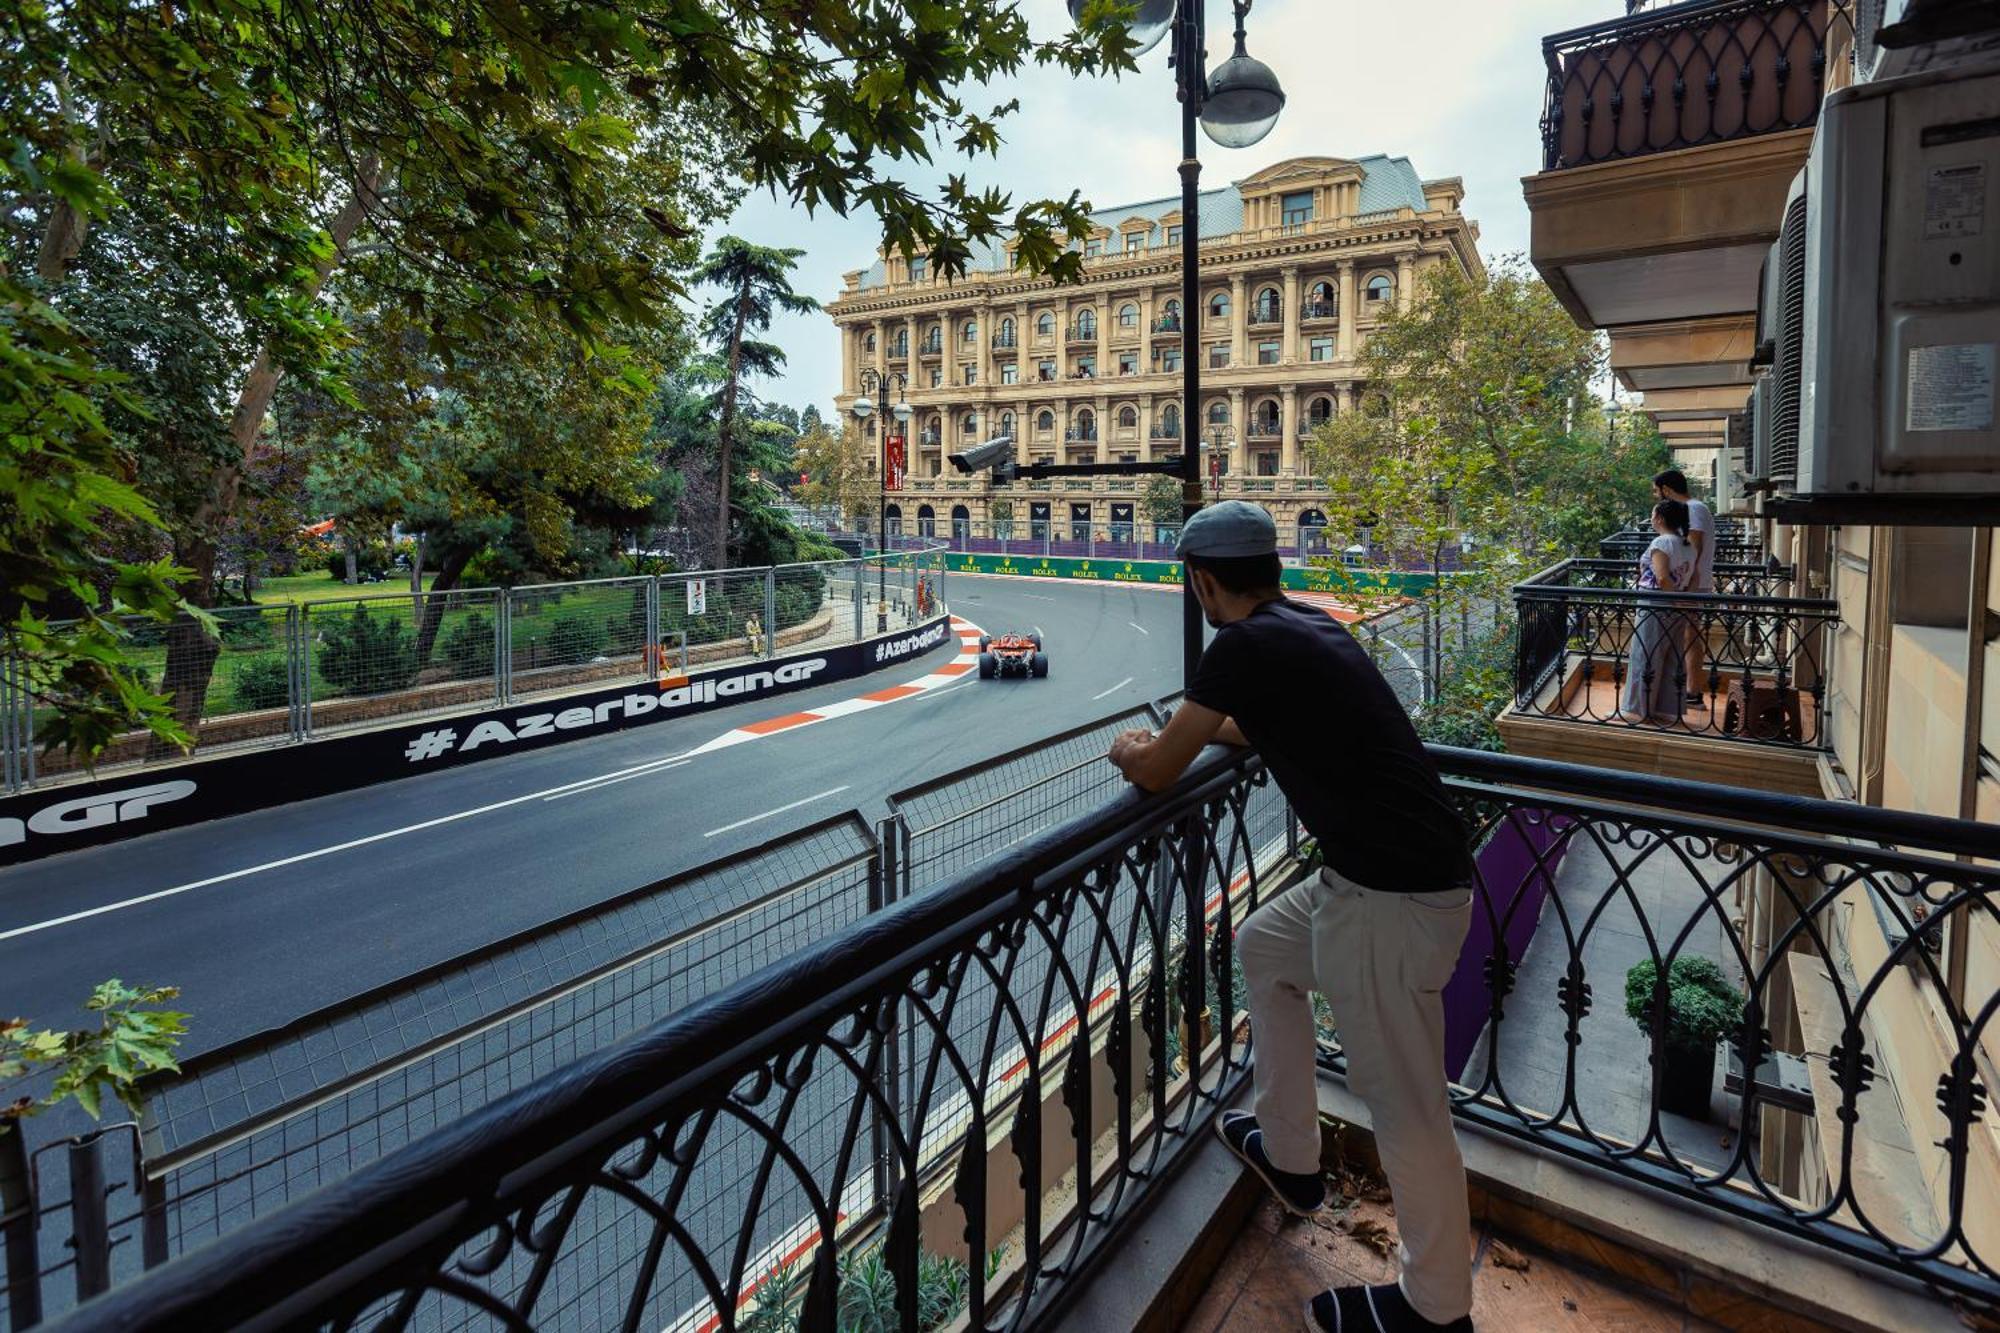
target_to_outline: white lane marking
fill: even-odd
[[[459,821],[581,787],[600,785],[615,777],[636,776],[689,757],[679,754],[630,769],[561,785],[282,858],[0,932],[0,942],[204,888]]]
[[[1150,637],[1150,632],[1136,622],[1127,621],[1129,626],[1137,630],[1143,635]]]
[[[545,802],[563,799],[573,795],[584,794],[633,779],[686,766],[692,761],[684,758],[676,762],[667,763],[643,772],[629,773],[596,781],[591,785],[556,793],[542,798]]]
[[[968,686],[977,682],[978,677],[966,677],[954,684],[931,690],[919,695],[909,696],[907,702],[919,702],[933,699]]]
[[[847,784],[839,786],[707,832],[702,835],[706,838],[712,837],[744,827],[748,825],[798,808],[840,793],[848,789]]]
[[[1132,683],[1133,677],[1127,677],[1115,685],[1092,697],[1093,702],[1101,700]]]
[[[1055,597],[1029,593],[1022,593],[1021,596],[1031,599],[1052,602],[1057,601]]]

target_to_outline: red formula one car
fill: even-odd
[[[982,680],[1005,676],[1047,677],[1048,664],[1040,635],[1007,634],[998,636],[980,636],[979,672]]]

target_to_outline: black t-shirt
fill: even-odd
[[[1234,718],[1337,873],[1367,888],[1388,892],[1430,892],[1471,882],[1471,866],[1466,831],[1404,709],[1366,652],[1349,633],[1323,611],[1281,598],[1216,631],[1185,694],[1191,701]]]

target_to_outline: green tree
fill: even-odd
[[[1142,492],[1143,512],[1152,524],[1171,527],[1179,525],[1182,520],[1182,485],[1178,479],[1157,474],[1147,477]]]
[[[717,535],[713,553],[713,568],[728,566],[733,500],[731,457],[736,434],[739,393],[745,374],[776,375],[785,362],[783,350],[750,335],[766,332],[777,312],[807,313],[819,309],[817,300],[793,292],[788,277],[804,250],[764,247],[727,235],[719,239],[693,275],[696,282],[722,287],[724,295],[704,316],[701,330],[723,367],[716,440]]]
[[[1079,196],[1020,204],[954,175],[930,192],[896,178],[942,144],[968,156],[994,151],[1009,104],[974,110],[966,95],[1035,61],[1082,75],[1132,68],[1131,43],[1104,3],[1086,28],[1037,43],[1016,3],[940,0],[919,6],[775,7],[749,0],[669,0],[383,5],[273,7],[243,0],[188,6],[80,0],[20,10],[0,53],[0,210],[14,225],[0,278],[0,401],[10,403],[4,475],[8,647],[40,659],[35,678],[68,720],[49,733],[92,750],[110,737],[108,719],[145,718],[171,731],[101,619],[79,634],[50,633],[46,613],[72,597],[95,608],[173,612],[164,565],[107,561],[96,544],[113,523],[155,527],[158,516],[122,479],[128,464],[100,416],[117,389],[65,315],[76,260],[104,243],[105,224],[141,193],[232,238],[201,257],[229,327],[253,343],[221,414],[235,456],[218,458],[190,512],[170,527],[187,554],[189,598],[206,597],[248,460],[283,376],[334,379],[347,331],[328,283],[363,254],[387,248],[409,264],[403,304],[440,354],[495,323],[523,317],[567,329],[592,351],[665,316],[682,290],[665,250],[699,230],[725,176],[783,194],[808,210],[869,208],[901,253],[926,252],[940,275],[962,274],[976,245],[1013,233],[1023,270],[1074,279],[1082,262],[1064,243],[1086,233],[1088,209]],[[198,677],[205,645],[189,637],[171,650]],[[633,168],[665,144],[670,170],[654,175]]]
[[[852,523],[872,514],[877,510],[880,482],[875,470],[875,449],[853,424],[844,425],[837,433],[818,423],[799,437],[794,454],[807,479],[798,488],[799,498],[808,505],[836,510],[840,517]]]

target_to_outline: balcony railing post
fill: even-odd
[[[5,1238],[5,1269],[10,1327],[18,1333],[42,1322],[37,1205],[26,1151],[23,1121],[16,1119],[0,1130],[0,1228]]]
[[[94,1132],[70,1142],[67,1153],[71,1201],[70,1215],[74,1253],[74,1287],[79,1303],[110,1288],[110,1243],[102,1153],[102,1133]]]

